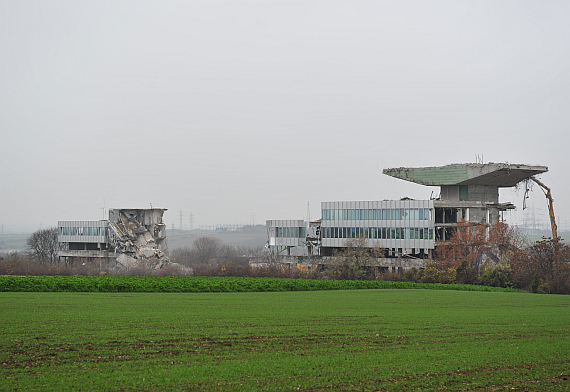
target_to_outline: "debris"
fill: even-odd
[[[117,265],[128,268],[139,265],[141,261],[144,261],[146,266],[152,263],[154,269],[159,269],[169,262],[167,241],[166,240],[166,226],[162,220],[165,209],[111,209],[109,212],[109,241],[116,254],[120,254],[117,258]]]

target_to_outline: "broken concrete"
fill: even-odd
[[[168,252],[168,248],[166,240],[166,226],[162,220],[165,209],[111,209],[109,212],[109,241],[113,250],[118,254],[117,263],[126,267],[137,264],[142,260],[155,260],[156,268],[161,268],[164,264],[169,262]]]

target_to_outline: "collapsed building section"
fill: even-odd
[[[165,209],[151,208],[153,209],[109,209],[109,220],[91,221],[58,221],[58,238],[59,248],[58,255],[61,260],[74,264],[75,260],[87,260],[105,262],[108,267],[114,266],[127,268],[137,266],[144,262],[146,267],[161,268],[169,262],[166,234],[166,227],[162,220]]]
[[[141,259],[147,262],[155,262],[157,268],[161,268],[164,263],[168,261],[168,251],[166,239],[166,227],[162,219],[165,209],[111,209],[109,212],[109,242],[117,255],[117,263],[123,266],[129,266],[136,265]]]

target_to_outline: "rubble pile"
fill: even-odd
[[[162,220],[165,209],[113,209],[109,211],[109,240],[117,255],[117,266],[127,268],[142,266],[147,268],[160,269],[170,263],[168,255],[168,249],[166,241],[166,227]]]

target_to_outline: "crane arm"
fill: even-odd
[[[557,226],[555,221],[555,217],[553,204],[553,200],[550,188],[533,176],[529,177],[542,188],[548,201],[549,213],[553,238],[554,241],[558,241],[559,239],[557,232]]]

